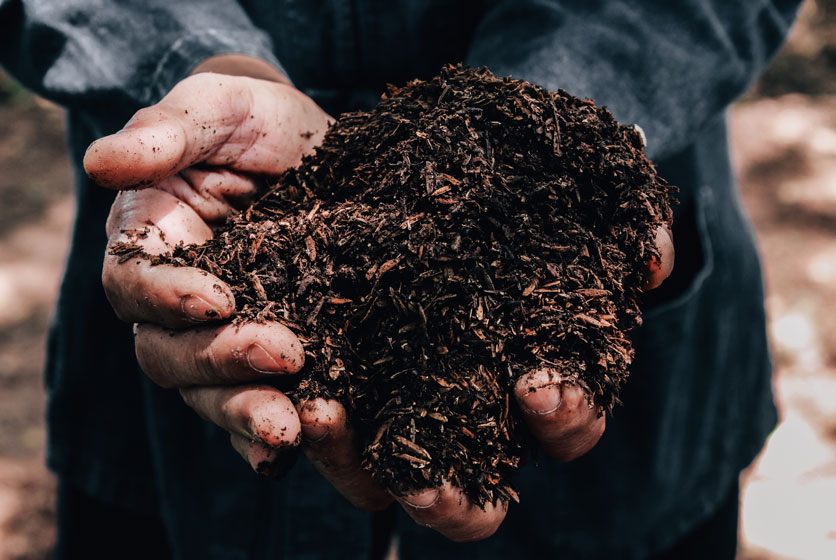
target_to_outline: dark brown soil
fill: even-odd
[[[239,307],[237,321],[280,321],[294,330],[306,346],[307,360],[302,382],[290,392],[294,397],[329,396],[343,401],[364,436],[364,465],[380,483],[400,494],[429,487],[448,479],[478,503],[517,498],[509,480],[526,452],[524,431],[513,404],[512,384],[522,373],[548,366],[559,379],[583,386],[602,410],[612,410],[633,354],[626,332],[640,322],[637,294],[645,280],[646,262],[655,254],[654,233],[659,224],[671,225],[670,187],[663,183],[643,154],[642,139],[632,127],[619,125],[607,110],[563,92],[551,93],[523,81],[496,78],[487,71],[449,66],[433,79],[391,88],[373,112],[342,115],[314,156],[284,175],[277,186],[202,247],[182,247],[160,261],[202,267],[232,285]],[[127,244],[115,250],[129,259],[139,248]]]

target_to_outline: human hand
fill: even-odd
[[[279,324],[209,327],[199,324],[208,319],[225,319],[235,310],[231,293],[220,280],[195,269],[135,264],[110,255],[102,275],[110,299],[121,318],[137,322],[137,356],[148,375],[163,386],[181,388],[185,401],[204,417],[227,429],[237,450],[259,471],[279,458],[281,447],[294,444],[301,436],[303,449],[315,466],[354,504],[371,510],[383,507],[392,499],[361,470],[356,439],[340,404],[319,399],[294,409],[285,396],[273,387],[260,385],[228,386],[298,370],[304,357],[297,340]],[[270,101],[263,91],[250,92],[250,102],[240,105],[248,84],[226,77],[214,87],[217,76],[208,75],[179,86],[161,104],[136,115],[121,133],[92,145],[84,164],[96,181],[115,188],[156,184],[158,188],[120,194],[107,228],[112,243],[132,237],[148,253],[167,251],[176,243],[199,243],[212,236],[206,222],[221,218],[235,202],[244,201],[255,192],[254,174],[279,174],[319,140],[305,123],[328,117],[292,92],[281,90],[297,108],[288,115],[275,108],[260,113],[260,102]],[[541,441],[546,452],[568,461],[592,447],[603,431],[603,418],[591,412],[578,388],[553,382],[547,372],[537,371],[521,379],[516,391],[532,431]],[[455,540],[477,540],[493,533],[505,516],[506,504],[489,505],[483,510],[464,498],[459,490],[448,485],[416,495],[397,498],[412,517]],[[536,407],[556,393],[560,400],[552,409]],[[218,187],[233,188],[229,196]],[[186,329],[170,335],[169,329]]]
[[[538,441],[545,453],[561,461],[570,461],[581,456],[593,448],[604,432],[606,417],[598,407],[592,406],[589,396],[583,388],[565,379],[563,373],[547,366],[521,376],[516,382],[514,392],[531,433]],[[644,291],[658,288],[672,272],[674,261],[674,247],[671,233],[664,226],[656,230],[655,243],[660,257],[652,256],[646,265]]]
[[[131,189],[151,185],[155,188],[120,192],[106,224],[110,247],[119,242],[131,242],[150,255],[168,252],[177,244],[202,243],[213,236],[209,223],[219,220],[254,196],[264,175],[275,176],[294,165],[320,141],[331,119],[306,96],[276,78],[276,82],[215,74],[200,74],[182,81],[160,103],[137,113],[119,133],[99,140],[89,147],[84,161],[87,172],[98,184],[115,189]],[[235,311],[234,295],[221,280],[196,268],[152,265],[146,260],[107,253],[103,268],[103,287],[119,318],[135,323],[135,343],[138,361],[148,376],[163,387],[179,388],[186,402],[202,416],[229,431],[233,445],[255,470],[268,473],[283,454],[282,448],[298,444],[306,429],[290,400],[276,388],[256,382],[300,370],[305,359],[301,344],[289,330],[276,323],[235,326],[214,322],[229,318]],[[392,500],[358,468],[340,478],[350,485],[349,498],[362,507],[379,510]],[[317,464],[341,466],[348,438],[325,450],[320,446],[309,454]]]
[[[539,369],[521,377],[515,385],[514,392],[529,428],[544,452],[561,461],[568,461],[579,457],[594,447],[604,432],[606,418],[597,408],[590,405],[588,396],[582,388],[560,377],[560,373],[547,369]],[[446,483],[440,487],[406,496],[395,495],[395,498],[412,518],[456,541],[473,541],[486,538],[495,532],[507,514],[507,503],[486,504],[484,509],[476,505],[457,488]],[[337,402],[319,399],[299,409],[303,424],[303,441],[307,440],[309,448],[322,452],[341,441],[354,440],[343,408]],[[324,465],[314,459],[314,465],[345,495],[350,496],[353,492],[351,477],[360,465],[359,447],[352,443],[334,463]],[[645,290],[657,288],[672,271],[674,255],[672,239],[667,229],[661,228],[656,232],[656,241],[659,257],[653,257],[647,262]]]

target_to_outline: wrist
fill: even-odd
[[[200,73],[209,72],[234,76],[243,76],[291,85],[290,80],[275,67],[263,60],[250,56],[238,54],[227,54],[211,57],[205,60],[192,71],[192,75]]]

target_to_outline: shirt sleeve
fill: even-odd
[[[25,86],[58,103],[94,115],[117,102],[137,108],[154,103],[205,59],[222,54],[242,54],[260,58],[286,73],[274,55],[270,39],[263,31],[254,26],[237,2],[221,0],[122,0],[118,2],[103,0],[0,0],[0,63]]]
[[[588,97],[609,108],[620,122],[639,124],[647,135],[649,156],[658,160],[674,153],[691,143],[701,128],[751,86],[785,38],[799,5],[799,0],[592,0],[581,2],[539,0],[495,0],[477,30],[466,61],[473,66],[486,66],[498,75],[512,75],[552,89],[562,88],[577,96]]]

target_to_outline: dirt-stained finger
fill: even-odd
[[[146,322],[177,328],[228,317],[236,310],[234,297],[228,286],[215,276],[196,268],[165,265],[155,266],[140,253],[153,255],[169,252],[177,243],[200,243],[212,237],[211,230],[194,210],[169,193],[154,189],[141,191],[120,193],[112,207],[107,226],[109,245],[104,258],[102,273],[102,283],[109,301],[119,317],[127,322]]]
[[[320,143],[331,120],[311,99],[289,85],[245,77],[203,73],[181,80],[158,104],[139,110],[118,133],[99,139],[89,146],[84,158],[84,168],[92,180],[102,186],[115,189],[134,189],[153,185],[189,167],[202,163],[262,174],[278,174],[299,163],[302,157]],[[300,137],[300,131],[308,130],[312,134]]]
[[[591,405],[587,393],[579,386],[572,383],[553,368],[544,367],[523,375],[515,385],[514,392],[522,411],[529,429],[547,454],[561,461],[568,461],[578,458],[593,448],[603,434],[606,421],[605,415],[601,413],[598,407]]]
[[[661,226],[656,230],[655,242],[657,250],[659,251],[660,257],[651,257],[647,264],[646,276],[646,280],[643,290],[650,290],[658,287],[669,277],[673,270],[675,259],[675,252],[672,234],[668,228]]]
[[[182,331],[173,331],[149,324],[138,324],[135,328],[135,345],[138,361],[144,372],[156,383],[165,388],[179,388],[200,385],[232,384],[285,374],[298,372],[304,364],[304,349],[296,337],[286,326],[273,322],[261,324],[249,323],[240,325],[226,324],[214,327],[195,328]]]
[[[420,524],[435,530],[456,542],[472,542],[487,538],[494,534],[506,516],[508,507],[507,502],[487,503],[483,508],[475,504],[458,489],[446,481],[441,487],[427,490],[412,495],[395,497],[410,517]]]
[[[370,474],[361,469],[360,445],[355,432],[349,422],[344,408],[337,401],[319,398],[299,403],[297,408],[302,428],[302,451],[315,468],[347,499],[358,508],[373,511],[384,510],[392,501],[392,496],[381,487],[374,483]]]
[[[123,321],[130,322],[152,323],[170,328],[182,328],[227,318],[235,312],[235,299],[229,287],[218,278],[200,269],[167,265],[154,266],[147,259],[137,256],[118,262],[119,257],[107,255],[103,269],[102,282],[107,297],[117,316]]]
[[[262,443],[236,434],[231,434],[230,439],[233,447],[257,474],[267,477],[279,479],[286,475],[295,463],[298,457],[298,447],[282,448],[269,447]]]
[[[129,241],[143,248],[147,254],[160,254],[169,251],[178,244],[201,243],[213,237],[212,230],[192,208],[172,194],[161,189],[154,188],[138,191],[128,191],[119,193],[115,199],[106,222],[106,233],[111,244],[117,241]]]
[[[187,168],[177,175],[168,178],[159,183],[156,188],[169,192],[188,205],[205,221],[211,223],[223,221],[238,208],[242,208],[252,200],[258,189],[256,181],[246,175],[221,168]]]
[[[209,386],[193,387],[181,389],[181,394],[185,402],[205,420],[212,422],[229,432],[274,448],[297,446],[301,438],[301,430],[299,417],[291,400],[279,390],[267,385],[244,385],[231,387],[219,386]]]

